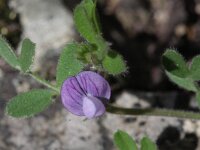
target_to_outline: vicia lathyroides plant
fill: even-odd
[[[111,89],[109,83],[99,74],[96,72],[100,72],[105,75],[111,75],[115,77],[128,72],[126,64],[122,56],[110,48],[110,45],[102,36],[99,20],[96,14],[96,3],[92,0],[83,0],[74,10],[74,21],[76,28],[84,40],[82,43],[73,42],[66,45],[61,53],[56,70],[56,83],[48,81],[40,77],[33,71],[31,67],[34,60],[35,52],[35,45],[31,40],[27,39],[22,41],[21,52],[18,57],[13,50],[2,36],[0,36],[0,57],[4,59],[9,65],[23,74],[30,76],[40,83],[47,87],[47,89],[35,89],[20,94],[12,98],[6,105],[6,114],[13,117],[20,118],[30,117],[43,111],[53,103],[55,98],[61,96],[62,103],[67,110],[73,114],[79,116],[83,116],[90,119],[102,116],[106,112],[123,115],[134,115],[159,116],[185,118],[196,119],[200,119],[200,113],[165,109],[149,108],[144,109],[132,108],[125,108],[114,106],[109,103],[111,94]],[[200,87],[198,83],[200,79],[200,55],[193,58],[192,63],[189,65],[182,56],[175,50],[167,49],[162,57],[162,62],[164,70],[169,79],[180,87],[192,92],[195,93],[197,101],[200,107]],[[137,146],[130,136],[122,131],[118,131],[115,135],[115,142],[120,150],[137,150]],[[150,150],[156,150],[156,146],[147,138],[143,138],[141,145],[142,150],[146,150],[146,146]]]

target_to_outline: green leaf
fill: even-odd
[[[141,150],[157,150],[157,148],[156,144],[153,143],[148,137],[144,137],[141,141]]]
[[[19,69],[20,67],[18,60],[15,54],[12,49],[9,45],[3,38],[0,34],[0,56],[3,57],[8,64],[16,69]]]
[[[35,44],[28,39],[24,39],[22,44],[21,53],[19,57],[19,61],[22,71],[25,72],[29,71],[34,59],[35,51]]]
[[[109,51],[107,55],[105,57],[102,63],[103,67],[105,70],[106,71],[110,74],[116,75],[126,71],[126,65],[121,55],[114,51]]]
[[[102,33],[101,32],[101,28],[100,19],[98,14],[96,10],[96,0],[94,3],[95,7],[91,7],[93,8],[92,11],[92,19],[96,28],[98,34]]]
[[[76,7],[74,11],[74,17],[75,25],[77,29],[83,37],[89,41],[89,42],[94,43],[98,42],[96,37],[100,34],[99,27],[99,26],[96,20],[97,20],[95,13],[96,5],[92,0],[84,0],[77,6]]]
[[[101,34],[101,32],[98,15],[96,13],[96,1],[95,3],[91,0],[84,0],[75,8],[74,13],[74,17],[75,25],[77,29],[80,33],[82,37],[83,37],[89,42],[96,45],[97,46],[97,50],[95,53],[99,61],[102,61],[108,49],[108,45],[103,38]]]
[[[178,77],[179,77],[183,78],[188,76],[189,74],[189,70],[186,63],[184,59],[177,51],[169,49],[168,48],[164,54],[163,54],[162,58],[162,62],[165,69],[166,70],[172,74]]]
[[[196,86],[194,82],[191,78],[181,78],[174,75],[166,71],[166,73],[170,80],[175,83],[180,87],[190,91],[196,92],[197,90]]]
[[[63,81],[67,79],[68,77],[73,76],[77,74],[83,69],[84,65],[78,58],[77,60],[78,55],[78,51],[80,51],[80,47],[79,45],[75,43],[70,43],[72,44],[68,44],[63,50],[59,59],[58,65],[57,68],[57,72],[56,76],[57,84],[59,87],[62,85]]]
[[[138,150],[135,142],[126,132],[119,130],[114,134],[114,140],[115,144],[119,149],[120,150]]]
[[[199,55],[195,57],[194,57],[192,61],[192,63],[190,69],[190,77],[195,80],[195,81],[200,80],[200,55]]]
[[[165,71],[170,80],[175,83],[182,88],[183,88],[190,91],[196,92],[197,90],[197,88],[194,81],[193,80],[190,76],[190,73],[187,65],[183,58],[179,53],[174,50],[172,50],[168,49],[163,55],[162,58],[162,62],[165,69]]]
[[[51,100],[52,94],[53,93],[49,90],[37,89],[38,90],[34,90],[24,93],[22,93],[15,97],[11,99],[8,103],[6,107],[6,113],[11,116],[18,118],[23,118],[32,116],[42,111],[46,108],[52,103],[52,98]]]

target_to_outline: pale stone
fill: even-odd
[[[184,131],[187,132],[191,133],[195,132],[196,128],[194,123],[190,120],[185,120],[183,126]]]
[[[22,38],[27,37],[31,39],[37,45],[36,48],[36,53],[34,69],[38,69],[42,66],[40,66],[41,60],[49,50],[54,50],[55,53],[60,53],[60,48],[64,46],[67,42],[72,41],[73,38],[75,34],[74,30],[74,26],[73,22],[72,15],[62,4],[60,0],[11,0],[10,5],[15,11],[19,13],[22,26],[23,26],[23,34]]]

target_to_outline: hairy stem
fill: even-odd
[[[36,75],[32,73],[28,73],[28,75],[29,75],[37,81],[43,85],[51,89],[57,93],[58,95],[60,92],[60,90],[56,87],[51,84],[47,81]]]
[[[166,109],[150,108],[143,109],[131,108],[123,108],[110,105],[107,105],[107,112],[115,114],[125,115],[142,116],[154,116],[171,117],[179,118],[190,119],[200,119],[200,113],[194,112],[183,111],[177,110]]]

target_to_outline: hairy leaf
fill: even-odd
[[[182,88],[183,88],[190,91],[196,92],[197,90],[197,88],[194,81],[193,80],[190,76],[190,72],[186,63],[184,59],[179,53],[174,50],[169,49],[163,54],[162,58],[162,62],[165,69],[165,71],[170,80],[175,83]]]
[[[189,74],[189,70],[186,63],[184,59],[177,51],[169,49],[167,49],[163,55],[162,58],[162,62],[165,69],[166,70],[170,73],[178,77],[179,77],[183,78],[188,76]]]
[[[78,52],[81,47],[78,44],[74,43],[70,43],[72,44],[68,44],[63,50],[59,59],[58,65],[57,68],[57,72],[56,76],[57,84],[59,87],[62,85],[63,81],[67,79],[68,77],[73,76],[77,74],[83,69],[84,65],[78,58],[77,60],[78,54]]]
[[[77,29],[80,33],[82,37],[83,37],[89,42],[96,45],[97,46],[97,50],[95,53],[99,61],[102,61],[108,49],[108,45],[103,38],[101,34],[101,32],[98,15],[96,13],[96,3],[93,2],[93,0],[84,0],[75,8],[74,13],[74,17],[75,25]]]
[[[32,116],[38,113],[43,111],[46,108],[52,103],[52,98],[51,100],[52,94],[53,93],[49,90],[46,90],[38,89],[36,90],[32,90],[28,92],[19,94],[19,95],[11,99],[8,103],[6,107],[6,113],[11,116],[18,118],[23,118]]]
[[[190,77],[195,80],[198,81],[196,80],[200,80],[200,55],[199,55],[195,57],[194,57],[192,61],[192,63],[190,69]]]
[[[99,27],[96,22],[93,21],[97,19],[93,17],[97,16],[94,14],[95,12],[96,5],[94,4],[92,0],[84,0],[75,8],[74,13],[74,17],[75,25],[77,29],[84,38],[88,40],[88,41],[92,43],[96,43],[97,42],[96,38],[99,33]]]
[[[174,75],[166,71],[166,73],[170,80],[175,83],[180,87],[190,91],[196,92],[197,90],[197,89],[194,82],[191,78],[181,78]]]
[[[105,58],[104,59],[102,63],[103,64],[103,68],[110,74],[116,75],[126,71],[126,65],[121,55],[114,51],[109,51]]]
[[[141,150],[157,150],[157,148],[156,144],[153,143],[148,137],[144,137],[141,141]]]
[[[22,71],[25,72],[29,71],[34,59],[35,51],[35,44],[28,39],[24,39],[22,44],[21,53],[19,57],[19,60]]]
[[[11,47],[9,45],[3,38],[0,34],[0,56],[4,58],[7,63],[16,69],[20,69],[20,66],[17,58]]]
[[[114,140],[115,144],[118,148],[120,150],[138,150],[135,142],[132,138],[132,137],[129,136],[126,132],[119,130],[114,134]]]

